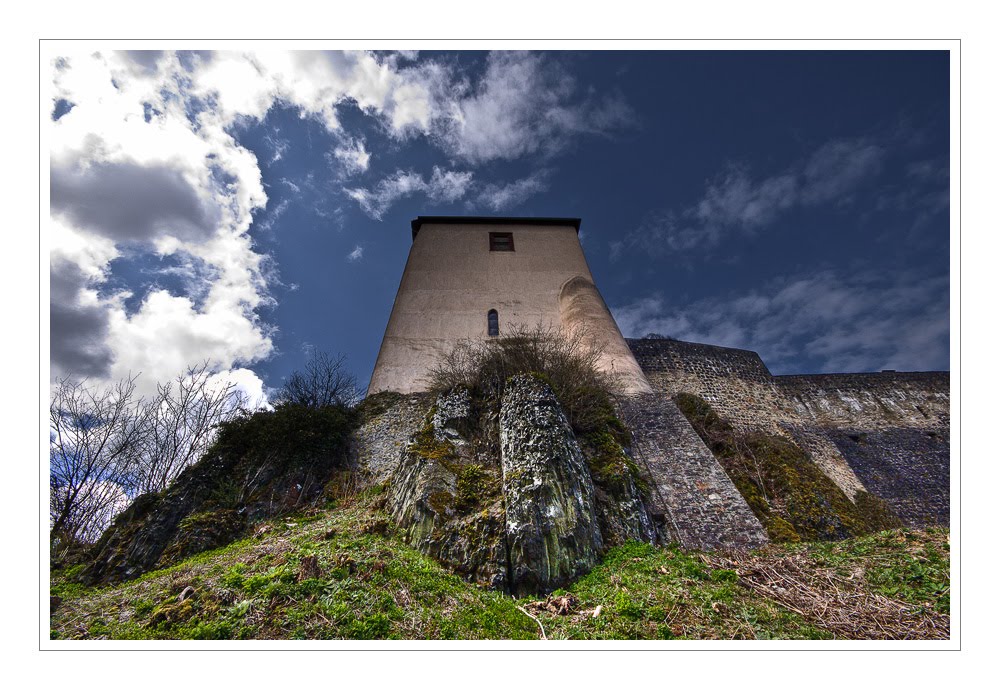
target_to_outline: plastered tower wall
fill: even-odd
[[[578,238],[579,219],[488,219],[437,217],[421,217],[414,221],[414,238],[369,386],[369,394],[387,390],[408,393],[427,390],[427,376],[434,366],[461,341],[488,339],[488,311],[497,310],[501,334],[514,325],[572,330],[583,329],[603,346],[602,368],[619,376],[624,394],[638,394],[652,391],[595,285]],[[491,251],[490,233],[511,233],[514,251]]]

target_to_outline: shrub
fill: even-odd
[[[234,457],[252,457],[289,467],[300,466],[321,461],[331,461],[335,465],[340,464],[346,456],[349,434],[354,425],[354,412],[345,406],[327,406],[315,408],[296,403],[278,403],[273,411],[263,410],[245,414],[220,426],[217,440],[208,453]]]
[[[619,429],[623,429],[615,417],[610,397],[616,388],[614,378],[598,369],[597,363],[602,351],[583,333],[568,334],[545,327],[532,328],[515,327],[500,336],[486,340],[464,341],[454,348],[430,373],[430,387],[433,393],[443,393],[461,386],[469,389],[478,403],[498,408],[507,381],[514,375],[531,374],[543,379],[553,390],[575,431],[581,433],[602,430],[610,423]]]

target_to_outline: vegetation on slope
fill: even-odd
[[[804,450],[787,438],[763,433],[739,433],[703,399],[692,394],[680,393],[673,400],[718,460],[765,528],[772,541],[787,542],[841,539],[899,527],[901,523],[882,500],[865,492],[859,492],[852,502],[840,488],[821,471]]]
[[[772,545],[757,553],[738,557],[695,553],[631,542],[610,550],[600,565],[570,587],[544,599],[529,597],[518,600],[467,583],[402,542],[381,507],[382,494],[371,490],[320,509],[261,523],[254,536],[123,584],[90,589],[74,581],[78,568],[53,573],[51,593],[59,598],[51,619],[52,639],[541,639],[581,639],[715,639],[946,638],[948,634],[948,532],[891,531],[835,543]]]
[[[104,588],[85,589],[72,582],[74,571],[54,574],[52,593],[64,599],[52,615],[52,638],[167,639],[415,639],[534,638],[537,626],[500,593],[475,588],[403,543],[395,535],[388,516],[379,510],[380,497],[369,491],[354,498],[340,500],[335,510],[316,510],[259,524],[255,535],[218,550],[201,554],[170,568],[152,572],[132,582]]]
[[[308,363],[305,373],[293,373],[269,410],[242,411],[217,426],[213,441],[199,461],[189,466],[165,489],[140,495],[118,516],[91,549],[79,557],[86,562],[85,579],[94,584],[130,579],[155,567],[163,567],[205,550],[222,546],[248,533],[261,520],[301,510],[321,499],[331,480],[338,484],[349,465],[349,439],[359,420],[359,410],[351,405],[354,394],[353,381],[341,372],[342,362],[319,354]]]

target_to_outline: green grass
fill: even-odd
[[[537,637],[537,626],[505,595],[472,587],[431,560],[403,544],[391,533],[382,536],[384,516],[372,516],[374,499],[368,497],[317,515],[268,522],[269,530],[260,538],[249,538],[120,585],[89,589],[70,583],[66,573],[55,573],[52,590],[64,599],[51,620],[52,639],[471,639],[492,638],[525,639]],[[303,559],[315,556],[319,570],[310,576],[299,577]],[[190,585],[195,594],[181,603],[177,596]]]
[[[676,547],[660,548],[646,544],[630,542],[609,552],[600,565],[565,591],[578,598],[577,615],[551,616],[543,620],[547,636],[552,639],[825,639],[831,634],[804,621],[796,614],[739,586],[737,573],[729,569],[710,567],[695,553],[685,553]],[[592,613],[599,605],[602,609],[596,617]]]
[[[353,500],[342,500],[327,510],[271,521],[264,532],[119,585],[90,589],[74,582],[75,570],[52,573],[52,592],[63,599],[51,619],[51,636],[60,639],[539,639],[540,627],[526,612],[539,597],[517,599],[471,585],[401,542],[378,508],[380,497],[370,491]],[[674,546],[664,548],[633,542],[612,549],[592,572],[553,596],[571,595],[575,601],[567,615],[534,612],[549,639],[826,639],[834,636],[817,620],[809,620],[745,586],[740,570],[747,563],[776,563],[793,556],[820,573],[859,574],[860,586],[932,614],[948,613],[948,532],[941,530],[918,531],[897,530],[841,542],[774,545],[730,564],[724,555],[687,553]],[[181,603],[177,596],[190,585],[195,593]]]
[[[950,547],[948,530],[940,528],[931,528],[923,532],[907,529],[886,531],[856,539],[832,543],[810,544],[812,556],[819,564],[831,567],[839,574],[847,575],[861,569],[871,591],[890,598],[924,607],[942,614],[948,614],[950,605]]]

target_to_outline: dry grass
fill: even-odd
[[[837,639],[891,639],[896,640],[949,639],[951,617],[929,601],[907,601],[880,593],[878,583],[894,573],[901,579],[908,577],[906,568],[932,562],[935,557],[926,554],[948,551],[947,533],[937,531],[920,534],[918,539],[907,539],[907,532],[886,533],[872,537],[888,547],[890,538],[900,547],[895,551],[883,553],[876,551],[853,556],[845,544],[830,549],[830,558],[823,558],[821,552],[805,549],[791,553],[771,547],[753,555],[703,556],[705,562],[715,568],[724,568],[736,571],[739,577],[737,584],[761,596],[775,601],[804,619],[832,633]],[[948,585],[935,588],[931,582],[927,587],[938,599],[951,593]],[[925,579],[919,572],[914,580]]]

